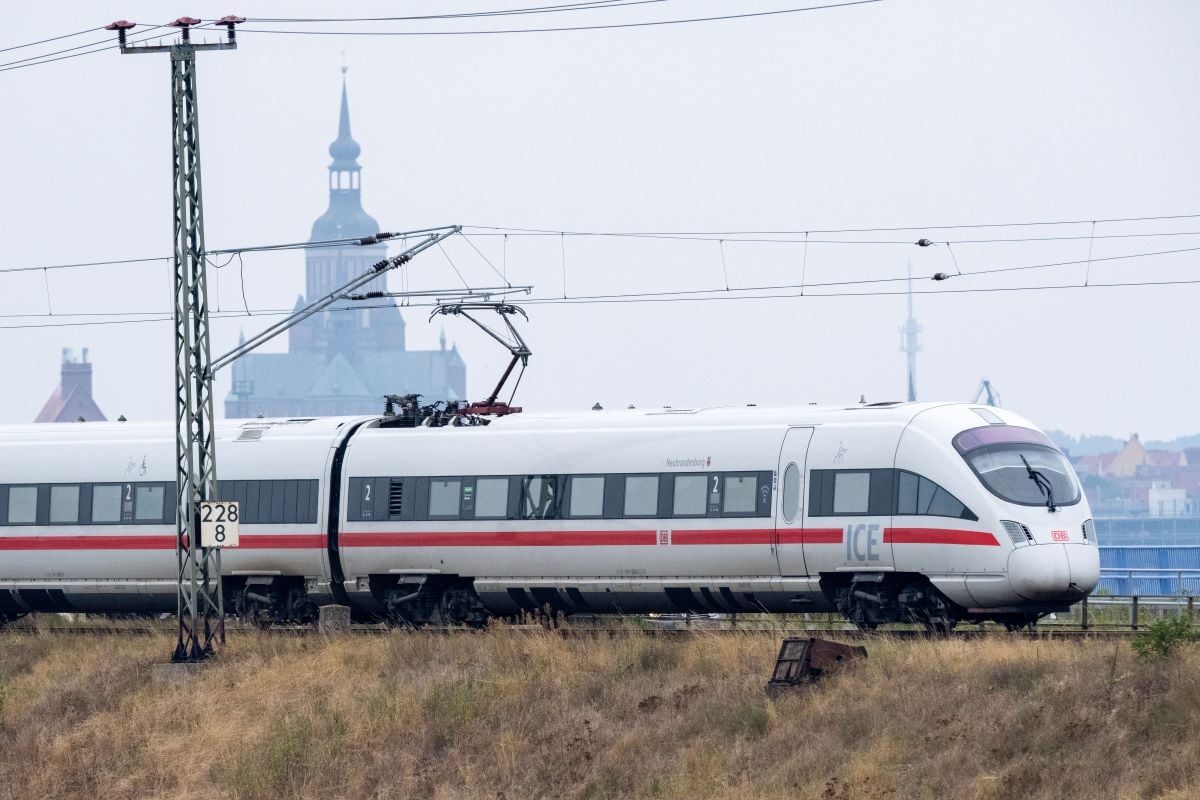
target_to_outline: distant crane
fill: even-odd
[[[991,383],[987,378],[983,378],[974,398],[973,402],[984,402],[990,406],[1001,407],[1001,402],[999,393],[995,391]]]

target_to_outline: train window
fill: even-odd
[[[835,474],[832,510],[836,514],[867,514],[869,507],[870,485],[870,472],[839,472]]]
[[[76,523],[79,521],[79,506],[80,488],[76,485],[57,485],[50,487],[50,497],[49,520],[50,524]]]
[[[282,521],[285,523],[295,523],[299,522],[299,486],[302,482],[298,480],[288,480],[283,482],[283,517]],[[139,494],[139,510],[140,508],[141,499]]]
[[[785,470],[783,480],[782,501],[781,512],[786,523],[793,523],[799,511],[799,501],[801,494],[801,482],[800,471],[796,463],[789,463]]]
[[[978,519],[969,509],[941,486],[926,478],[906,471],[899,471],[896,515],[919,515],[971,519]]]
[[[658,512],[659,476],[629,476],[625,477],[624,517],[656,517]]]
[[[725,484],[723,511],[727,514],[752,514],[756,511],[757,501],[757,475],[726,475]]]
[[[845,471],[831,470],[812,470],[809,477],[809,515],[817,517],[821,516],[888,515],[893,514],[896,500],[894,485],[894,469],[858,469]],[[760,489],[760,504],[765,499]],[[760,477],[760,486],[762,481],[770,479]]]
[[[508,500],[509,482],[508,478],[478,478],[475,483],[475,519],[502,519],[508,516]]]
[[[221,481],[218,488],[218,498],[239,503],[241,524],[311,524],[317,522],[317,481],[308,479],[288,479],[284,480],[245,480]],[[170,521],[171,510],[165,507],[168,485],[142,485],[137,487],[135,517],[135,522]],[[363,479],[351,479],[350,516],[357,519],[362,512],[362,507],[355,508],[355,502],[364,492],[362,485]],[[387,479],[364,479],[367,484]],[[149,510],[143,510],[143,503],[149,503]],[[374,494],[376,486],[372,485],[369,493]]]
[[[140,522],[162,522],[164,515],[164,488],[160,485],[142,485],[137,487],[134,520]]]
[[[92,511],[91,518],[93,523],[117,523],[121,521],[121,511],[122,485],[95,485],[92,491]]]
[[[7,523],[11,525],[36,524],[37,518],[38,486],[12,486],[9,491]]]
[[[673,516],[677,517],[694,516],[704,516],[706,512],[708,475],[676,475],[674,479]]]
[[[558,476],[528,476],[523,480],[522,499],[522,519],[552,519],[557,517],[558,507]]]
[[[569,507],[568,516],[573,517],[602,517],[603,511],[605,478],[601,476],[587,476],[585,477],[572,477],[570,483]]]
[[[462,481],[457,479],[431,479],[429,483],[429,510],[428,514],[430,519],[455,519],[459,517],[460,501],[462,486]]]
[[[898,491],[897,514],[910,515],[917,513],[918,494],[920,478],[916,475],[908,472],[901,471],[899,476]]]

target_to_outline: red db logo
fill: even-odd
[[[1052,540],[1058,542],[1066,542],[1070,540],[1069,532],[1062,530],[1056,530],[1051,533]]]

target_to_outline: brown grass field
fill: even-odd
[[[171,638],[0,634],[0,798],[503,798],[689,798],[1175,798],[1200,798],[1200,651],[1193,647],[1161,660],[1138,660],[1127,642],[1023,640],[869,641],[869,659],[820,685],[772,701],[764,693],[779,639],[763,633],[699,634],[680,640],[631,637],[583,639],[502,628],[483,633],[321,637],[239,633],[185,690],[151,680],[151,665],[165,660]]]

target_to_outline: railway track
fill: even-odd
[[[536,624],[498,624],[492,628],[517,633],[541,634],[550,633],[569,639],[641,637],[676,639],[710,635],[770,635],[780,638],[828,638],[861,641],[883,640],[988,639],[1003,638],[1047,641],[1110,638],[1131,638],[1139,632],[1127,627],[1108,626],[1085,629],[1064,625],[1046,625],[1030,630],[1012,632],[996,627],[963,627],[947,633],[932,633],[921,629],[898,628],[863,631],[847,626],[819,627],[782,626],[756,623],[722,624],[649,624],[639,620],[617,620],[614,624],[565,625],[551,626]],[[174,624],[99,621],[94,624],[46,624],[38,620],[22,620],[0,628],[0,634],[32,636],[83,636],[106,637],[170,636],[176,633]],[[415,629],[375,624],[351,625],[350,634],[364,636],[406,635],[412,633],[469,634],[474,630],[462,627],[427,627]],[[234,636],[243,633],[284,636],[305,636],[320,635],[314,626],[287,626],[259,627],[237,623],[227,623],[226,632]]]

